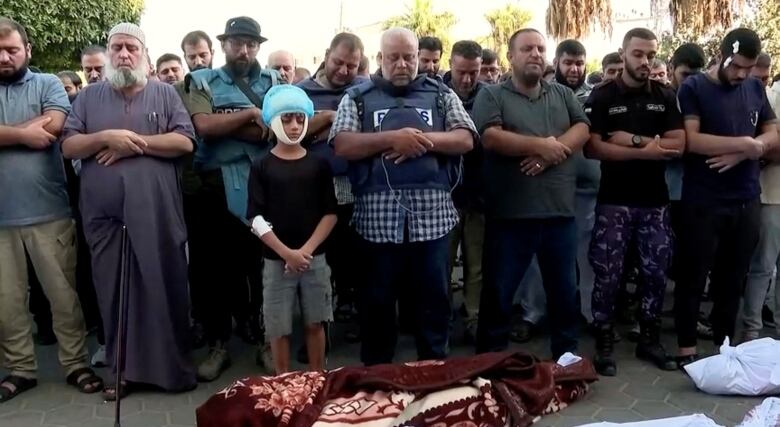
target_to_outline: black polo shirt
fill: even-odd
[[[673,91],[660,83],[650,80],[647,85],[640,88],[627,87],[619,77],[595,87],[585,105],[585,110],[591,121],[591,132],[600,134],[604,141],[609,140],[609,132],[622,131],[647,137],[662,136],[669,130],[683,129],[683,120]],[[634,207],[660,207],[666,205],[669,200],[665,175],[666,161],[658,160],[631,160],[627,161],[601,161],[601,181],[597,203]]]

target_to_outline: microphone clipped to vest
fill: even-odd
[[[397,87],[380,77],[373,76],[371,81],[346,91],[357,104],[363,132],[383,132],[408,128],[413,128],[425,132],[442,132],[446,130],[445,123],[444,93],[446,89],[441,82],[422,76],[418,77],[407,86]],[[460,179],[460,156],[451,156],[430,152],[420,157],[406,160],[400,164],[384,159],[383,154],[349,163],[349,175],[355,195],[409,189],[439,189],[450,192]]]

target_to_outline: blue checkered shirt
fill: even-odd
[[[423,189],[391,190],[356,196],[352,223],[363,238],[374,243],[403,243],[408,229],[408,242],[419,242],[435,240],[445,236],[458,223],[458,215],[451,198],[451,192],[438,189]],[[450,90],[444,93],[445,114],[445,129],[449,131],[457,129],[467,129],[476,136],[477,132],[473,122],[455,93]],[[331,142],[339,132],[361,132],[362,128],[355,102],[346,94],[340,103],[329,137]]]

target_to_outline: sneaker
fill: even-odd
[[[270,346],[270,344],[266,343],[261,345],[257,349],[255,359],[256,365],[264,369],[269,372],[273,373],[275,372],[272,353]]]
[[[197,377],[199,381],[209,382],[218,378],[222,372],[226,370],[230,366],[231,362],[227,349],[220,346],[210,348],[207,358],[198,366],[197,373]]]
[[[100,345],[95,353],[91,359],[91,366],[97,368],[102,368],[107,366],[106,359],[106,350],[104,345]]]

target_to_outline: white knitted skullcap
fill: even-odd
[[[132,23],[128,23],[120,23],[115,26],[111,29],[109,33],[108,38],[110,40],[112,36],[119,34],[126,35],[138,39],[145,47],[145,34],[138,25]]]

